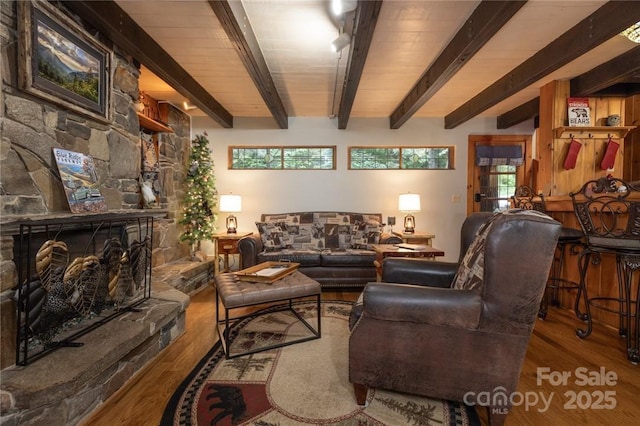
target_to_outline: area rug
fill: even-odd
[[[218,341],[174,393],[163,414],[161,425],[254,425],[258,426],[321,425],[367,426],[372,425],[481,425],[473,407],[468,407],[462,403],[437,400],[381,390],[370,389],[366,406],[356,405],[352,384],[348,381],[348,319],[352,304],[348,302],[322,302],[322,338],[227,360]],[[258,317],[243,320],[231,329],[232,354],[280,341],[299,338],[310,333],[289,311],[274,312],[276,308],[268,308]],[[315,327],[317,314],[315,303],[296,303],[296,309]]]

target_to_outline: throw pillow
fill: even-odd
[[[321,247],[327,249],[345,249],[350,248],[351,242],[351,227],[350,216],[346,214],[334,212],[316,212],[314,215],[314,232],[316,239],[321,240]]]
[[[351,225],[351,248],[360,249],[369,249],[371,244],[378,244],[384,229],[382,224],[380,222],[373,220],[366,221],[358,221]]]
[[[483,280],[484,270],[484,249],[486,237],[490,228],[492,221],[497,217],[494,213],[488,220],[479,230],[477,235],[474,240],[468,248],[455,276],[451,288],[471,290],[480,287]]]
[[[287,228],[287,224],[283,222],[256,222],[256,223],[265,251],[275,251],[291,247],[292,243]]]

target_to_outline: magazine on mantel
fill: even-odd
[[[102,195],[98,187],[98,174],[92,157],[81,153],[57,148],[53,148],[55,158],[70,209],[72,213],[93,212],[107,212],[107,207],[106,200]]]

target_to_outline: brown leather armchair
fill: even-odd
[[[548,276],[561,225],[543,213],[513,209],[492,215],[480,231],[467,251],[454,280],[448,288],[392,283],[368,283],[362,294],[362,311],[352,327],[349,346],[349,379],[354,385],[357,403],[365,404],[368,388],[379,388],[474,404],[478,403],[478,395],[490,394],[492,403],[488,408],[490,424],[502,424],[510,407],[509,396],[516,391],[522,364]]]

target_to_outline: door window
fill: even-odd
[[[480,211],[487,211],[491,212],[508,209],[510,197],[514,194],[516,186],[516,166],[508,165],[499,165],[495,166],[479,166],[480,198]]]

